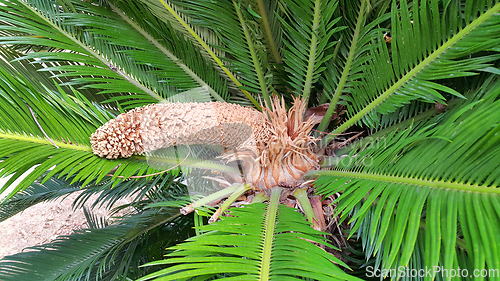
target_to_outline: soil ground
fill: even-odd
[[[31,207],[0,223],[0,259],[5,256],[15,254],[24,250],[25,248],[50,242],[61,235],[68,235],[72,233],[74,229],[86,228],[87,224],[82,208],[73,212],[71,204],[78,195],[78,193],[69,196],[62,200],[54,201],[47,203],[40,203]],[[104,209],[94,209],[93,212],[99,216],[109,217],[110,214]],[[12,186],[0,196],[0,201],[14,187]],[[0,187],[2,187],[8,178],[0,178]],[[122,200],[116,203],[119,205],[128,202],[127,200]],[[87,201],[92,203],[92,200]]]

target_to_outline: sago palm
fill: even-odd
[[[112,224],[85,209],[90,228],[0,260],[0,280],[213,280],[355,280],[359,278],[450,279],[460,267],[460,275],[479,273],[474,279],[499,278],[500,262],[500,79],[500,4],[496,1],[423,0],[414,2],[391,0],[170,1],[162,0],[0,0],[0,176],[13,175],[1,191],[26,174],[0,206],[2,221],[34,204],[82,191],[73,205],[78,209],[95,194],[99,196],[92,206],[111,206],[117,199],[132,196],[132,211]]]

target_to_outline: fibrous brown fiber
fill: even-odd
[[[305,172],[318,167],[318,158],[312,149],[315,139],[309,134],[315,124],[312,118],[304,120],[305,109],[306,105],[304,101],[298,98],[294,100],[294,104],[287,113],[284,101],[275,96],[270,107],[265,108],[269,116],[271,133],[266,143],[266,146],[246,146],[247,150],[242,150],[226,155],[226,158],[230,160],[244,160],[246,181],[252,183],[256,189],[267,189],[277,186],[295,186],[303,176]]]

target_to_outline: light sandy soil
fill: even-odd
[[[24,211],[0,223],[0,258],[20,252],[25,248],[50,242],[61,235],[68,235],[72,233],[74,229],[85,228],[87,224],[82,208],[74,212],[71,205],[74,200],[78,195],[78,193],[69,196],[64,200],[53,201],[49,203],[41,203],[31,207]],[[93,212],[99,216],[104,216],[109,217],[110,214],[104,209],[94,209]],[[0,178],[0,188],[7,180],[7,178]],[[118,205],[129,202],[129,200],[119,200]],[[0,196],[1,200],[10,190],[11,188]],[[92,200],[87,201],[92,203]]]

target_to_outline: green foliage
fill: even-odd
[[[438,0],[432,0],[408,7],[406,1],[402,1],[399,9],[393,0],[391,16],[392,25],[390,31],[392,42],[389,49],[383,38],[382,30],[376,29],[369,33],[364,29],[362,34],[369,35],[359,40],[364,46],[351,53],[354,57],[351,70],[353,81],[347,78],[347,84],[352,83],[346,90],[350,95],[344,95],[349,120],[334,130],[335,135],[340,133],[361,120],[367,126],[374,128],[380,124],[380,115],[391,113],[398,108],[416,99],[428,102],[444,102],[443,93],[463,97],[456,90],[434,81],[475,75],[480,71],[496,71],[487,67],[498,58],[498,54],[487,52],[492,50],[500,41],[497,29],[500,18],[495,12],[498,6],[488,10],[473,20],[469,17],[462,21],[457,19],[464,13],[456,0],[441,8]],[[485,3],[477,3],[464,12],[476,15],[485,10]],[[323,139],[323,144],[331,140],[331,136]],[[438,13],[439,9],[445,9],[445,13]],[[484,44],[476,44],[486,38]],[[430,15],[428,6],[432,7]]]
[[[353,225],[352,232],[367,224],[368,228],[362,232],[368,242],[366,248],[367,256],[373,254],[386,256],[381,262],[382,268],[394,268],[407,265],[414,251],[422,251],[423,266],[429,268],[440,265],[452,269],[457,257],[456,246],[471,250],[469,254],[475,268],[483,270],[486,264],[490,268],[498,268],[500,264],[498,249],[500,211],[499,193],[499,178],[500,163],[496,160],[500,155],[500,150],[496,138],[500,118],[499,89],[500,83],[487,80],[480,89],[468,95],[468,99],[445,113],[400,131],[394,131],[380,139],[369,144],[357,154],[354,150],[331,171],[319,171],[314,173],[322,175],[318,180],[317,192],[327,195],[342,191],[336,211],[344,219],[348,218]],[[424,248],[416,248],[416,239],[420,232],[425,236]],[[351,210],[360,203],[360,209],[351,217]],[[462,235],[457,236],[457,224],[459,223]],[[434,251],[424,251],[424,249],[437,249]]]
[[[81,190],[73,206],[78,209],[97,196],[90,209],[85,209],[90,228],[0,260],[0,280],[129,280],[133,279],[198,280],[226,279],[231,280],[320,280],[365,278],[367,265],[380,269],[433,267],[479,269],[500,269],[499,125],[500,5],[497,1],[430,0],[309,0],[176,1],[161,0],[0,0],[0,176],[13,176],[0,190],[1,194],[22,175],[26,176],[0,205],[1,221],[39,202],[55,200]],[[179,158],[153,154],[115,160],[102,159],[92,154],[89,137],[101,125],[125,110],[160,101],[197,100],[200,93],[208,93],[211,99],[257,107],[275,93],[288,102],[294,96],[306,99],[309,107],[330,103],[319,130],[318,152],[331,151],[331,141],[341,142],[340,134],[364,130],[368,136],[336,151],[320,163],[332,169],[309,172],[316,195],[337,195],[335,213],[343,223],[338,228],[348,237],[341,261],[321,248],[333,251],[323,233],[313,230],[300,213],[279,204],[278,188],[253,200],[263,202],[229,210],[231,215],[205,226],[202,218],[213,215],[210,208],[198,208],[192,230],[193,217],[178,213],[187,204],[213,200],[186,197],[190,168],[138,179],[129,177],[150,175],[178,163]],[[213,161],[199,161],[205,151],[196,149],[182,164],[199,170],[238,174],[236,167],[227,167]],[[113,224],[92,214],[92,207],[111,208],[117,200],[131,196],[133,201],[114,210],[130,207],[132,211]],[[194,190],[208,190],[206,174],[201,173]],[[434,109],[435,102],[449,105],[444,112]],[[215,195],[227,195],[229,188]],[[450,280],[439,275],[436,280]]]
[[[334,34],[342,28],[336,25],[341,18],[332,18],[338,3],[335,1],[319,1],[287,1],[286,19],[281,19],[283,25],[285,38],[284,39],[284,60],[289,70],[289,77],[290,83],[296,95],[301,95],[307,100],[310,94],[312,85],[317,82],[324,69],[323,64],[332,58],[332,54],[324,54],[335,45],[335,41],[331,39]]]
[[[205,280],[217,275],[235,280],[259,280],[268,278],[272,280],[301,280],[297,277],[304,277],[319,280],[337,280],[354,279],[335,266],[333,262],[343,264],[342,262],[308,241],[312,241],[321,245],[328,246],[319,231],[315,231],[296,210],[282,205],[277,206],[279,193],[274,192],[269,205],[262,203],[255,203],[243,208],[233,209],[230,217],[225,217],[221,221],[201,227],[202,234],[187,240],[188,242],[171,248],[173,252],[167,255],[167,259],[151,263],[148,265],[173,264],[172,266],[145,277],[139,280],[146,280],[156,277],[160,280],[183,280],[187,278],[201,276],[196,280]]]
[[[99,93],[135,93],[136,102],[132,103],[129,96],[116,96],[110,100],[136,106],[156,102],[179,92],[179,90],[190,89],[198,85],[209,87],[212,94],[218,92],[224,96],[224,82],[214,74],[200,56],[196,56],[196,51],[175,33],[171,36],[166,35],[173,32],[170,27],[165,25],[147,26],[149,30],[168,38],[166,42],[162,37],[155,40],[139,24],[148,24],[147,18],[136,24],[113,5],[113,11],[81,1],[67,2],[63,9],[52,9],[49,3],[54,1],[34,1],[30,4],[22,2],[18,4],[6,0],[1,7],[5,16],[14,24],[0,26],[0,30],[5,30],[17,36],[0,36],[0,42],[17,46],[26,44],[48,48],[56,48],[72,52],[28,52],[22,59],[37,59],[35,63],[54,63],[70,61],[70,65],[65,64],[42,68],[43,71],[61,71],[53,77],[71,77],[69,84],[99,89]],[[130,5],[126,7],[133,12],[137,13],[145,7]],[[181,61],[182,58],[191,64],[191,68]],[[46,14],[42,14],[35,9],[45,10]],[[156,57],[166,57],[166,60],[157,60]],[[70,6],[74,13],[68,14]],[[27,22],[31,23],[30,28],[26,28]],[[170,51],[175,48],[177,55]],[[167,43],[166,47],[158,41]],[[218,99],[223,99],[217,94]],[[210,81],[210,86],[206,81]]]
[[[34,166],[39,165],[26,176],[16,187],[9,197],[26,188],[35,180],[56,165],[45,177],[44,181],[55,175],[70,177],[74,175],[72,182],[82,180],[84,186],[94,180],[100,181],[114,168],[120,165],[114,176],[122,175],[128,177],[135,174],[142,175],[156,170],[142,165],[145,161],[138,158],[132,161],[128,160],[108,161],[95,156],[91,151],[89,137],[99,125],[108,120],[113,114],[97,104],[93,104],[77,92],[72,96],[65,94],[61,89],[57,92],[49,90],[42,92],[38,91],[25,79],[14,77],[0,70],[3,79],[0,83],[0,106],[4,109],[1,114],[0,125],[0,158],[7,157],[0,165],[0,175],[13,175],[0,191],[2,192],[24,173]]]

